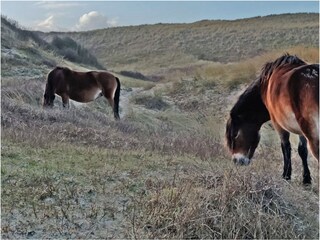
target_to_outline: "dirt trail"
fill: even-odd
[[[120,104],[120,118],[121,118],[125,117],[128,113],[129,112],[130,100],[132,96],[144,90],[142,89],[144,88],[124,88],[122,89],[121,90],[120,101],[119,106]]]

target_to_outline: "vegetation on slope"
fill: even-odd
[[[82,44],[91,51],[103,64],[113,69],[117,70],[121,67],[126,66],[128,70],[134,70],[148,72],[151,67],[159,69],[200,61],[227,62],[235,62],[277,49],[287,48],[299,45],[307,47],[317,47],[319,42],[319,14],[311,13],[313,14],[286,14],[229,21],[223,21],[217,20],[211,21],[207,20],[189,24],[161,24],[111,28],[87,32],[71,33],[53,33],[41,35],[47,39],[49,39],[57,35],[62,36],[69,36]]]
[[[64,58],[70,61],[82,64],[90,65],[99,69],[105,69],[98,61],[97,58],[93,55],[85,48],[71,38],[62,38],[55,37],[51,44],[42,39],[37,32],[26,30],[21,28],[18,23],[3,16],[1,16],[1,31],[2,35],[1,40],[2,43],[1,50],[10,53],[10,49],[14,49],[17,53],[15,58],[19,59],[21,65],[28,65],[28,61],[23,62],[20,55],[26,55],[31,58],[38,59],[38,65],[44,64],[50,67],[58,65],[54,60],[53,54]]]
[[[72,39],[68,37],[62,38],[55,36],[51,43],[52,47],[53,46],[57,53],[63,56],[67,59],[73,62],[85,64],[97,67],[99,69],[104,69],[104,68],[92,54],[85,48],[84,48],[75,41]]]

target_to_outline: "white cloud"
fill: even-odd
[[[65,31],[66,29],[59,27],[56,22],[56,16],[52,15],[49,16],[49,17],[42,21],[39,21],[35,23],[35,27],[34,28],[35,30],[47,32],[52,31]]]
[[[49,10],[53,10],[62,9],[71,8],[79,6],[85,5],[85,3],[77,2],[59,2],[53,1],[55,2],[49,1],[39,1],[41,2],[37,2],[33,3],[37,6],[38,6],[43,9]]]
[[[36,30],[47,31],[51,31],[54,27],[54,16],[52,15],[50,16],[46,19],[45,20],[38,23],[37,22],[36,29]]]
[[[39,31],[49,32],[50,31],[85,31],[104,28],[116,26],[118,25],[117,19],[110,19],[96,11],[92,11],[85,14],[80,17],[77,23],[73,25],[75,27],[67,26],[63,20],[66,16],[66,14],[62,12],[52,13],[48,14],[46,19],[38,21],[35,21],[32,28]],[[61,22],[64,23],[62,28],[61,26]]]
[[[105,16],[101,14],[96,11],[92,11],[90,12],[85,14],[80,17],[79,20],[78,24],[76,24],[76,30],[83,31],[105,28],[110,27],[117,26],[117,20],[115,19],[110,19]]]

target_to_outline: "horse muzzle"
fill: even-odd
[[[53,108],[54,105],[52,104],[44,103],[43,106],[43,108]]]
[[[251,160],[247,157],[242,154],[235,154],[232,156],[233,162],[237,165],[239,165],[246,166],[250,164]]]

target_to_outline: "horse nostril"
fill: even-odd
[[[250,164],[250,159],[246,158],[242,158],[239,160],[239,164],[242,165],[246,165],[246,166]]]
[[[244,166],[242,165],[247,165],[245,164],[245,160],[246,159],[243,158],[239,159],[239,163],[238,161],[239,165]]]
[[[243,157],[239,158],[234,158],[232,159],[234,163],[234,164],[243,166],[245,165],[249,165],[250,163],[250,159]]]
[[[239,165],[245,165],[245,159],[243,158],[233,158],[233,160],[234,164]]]

